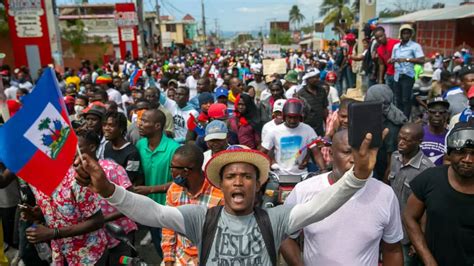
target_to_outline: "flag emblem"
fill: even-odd
[[[70,127],[64,120],[57,110],[51,103],[48,103],[40,115],[29,129],[25,132],[24,136],[42,152],[52,159],[56,159],[58,154],[63,146],[70,132]]]

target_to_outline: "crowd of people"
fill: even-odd
[[[77,159],[51,196],[42,193],[0,164],[0,209],[5,249],[19,249],[13,262],[31,265],[117,265],[121,256],[136,256],[129,245],[112,237],[104,225],[111,223],[122,227],[131,243],[140,242],[136,237],[138,230],[146,230],[163,265],[274,265],[281,257],[291,265],[474,265],[474,68],[469,50],[464,48],[451,55],[435,54],[431,57],[424,54],[422,46],[413,40],[415,32],[412,25],[401,26],[399,39],[388,38],[383,27],[375,27],[365,36],[363,54],[357,54],[357,32],[347,32],[338,45],[332,45],[325,51],[284,50],[281,55],[287,59],[287,73],[264,74],[262,49],[222,50],[218,48],[212,51],[176,50],[137,59],[113,60],[101,66],[83,60],[81,67],[67,67],[57,78],[82,157]],[[349,146],[349,107],[353,102],[376,101],[382,103],[384,137],[381,147],[371,149],[369,133],[359,149]],[[13,69],[5,65],[0,68],[10,117],[22,108],[23,99],[36,87],[27,67]],[[270,171],[277,175],[299,175],[305,180],[297,184],[282,206],[265,209],[259,207]],[[47,243],[52,250],[48,258],[37,248],[40,243]]]

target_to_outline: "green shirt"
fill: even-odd
[[[172,181],[170,169],[171,160],[174,153],[179,146],[179,144],[172,139],[168,138],[164,133],[158,146],[152,152],[148,146],[148,138],[143,138],[137,142],[136,146],[139,152],[141,159],[141,164],[143,168],[145,183],[146,186],[162,185]],[[155,194],[150,194],[149,197],[161,205],[165,205],[166,201],[166,193],[157,193]]]

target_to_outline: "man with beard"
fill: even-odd
[[[428,169],[416,177],[410,184],[413,193],[409,196],[406,209],[403,216],[411,242],[425,265],[474,265],[474,259],[474,173],[474,126],[471,120],[471,123],[458,123],[448,134],[446,141],[447,151],[451,164]],[[426,215],[426,226],[422,232],[421,220],[423,215]]]
[[[411,193],[411,189],[408,185],[415,177],[427,169],[435,166],[420,148],[420,144],[423,138],[423,129],[420,124],[408,123],[401,128],[398,135],[398,150],[392,153],[389,169],[387,180],[393,189],[398,199],[401,212],[405,211],[407,204],[407,199]],[[411,244],[404,226],[404,236],[401,242],[403,246],[404,264],[408,266],[412,265],[416,265],[417,258],[410,252]]]

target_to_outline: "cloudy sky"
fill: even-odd
[[[245,31],[265,29],[269,29],[269,22],[273,20],[288,20],[288,14],[292,5],[298,5],[306,19],[303,24],[309,23],[313,20],[319,19],[319,6],[323,0],[204,0],[205,8],[207,30],[215,30],[216,19],[221,31]],[[201,22],[201,0],[159,0],[161,7],[161,15],[171,15],[178,19],[182,18],[186,13],[190,13],[197,21]],[[421,2],[425,3],[429,6],[437,2],[442,2],[448,5],[458,5],[462,0],[377,0],[377,12],[386,8],[393,7],[394,2],[400,2],[410,4]],[[147,10],[153,10],[155,6],[156,0],[143,0]],[[90,3],[119,2],[110,0],[89,0]],[[71,3],[73,0],[56,0],[60,3]]]

